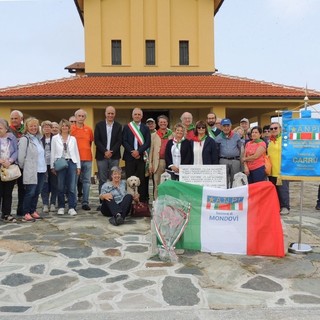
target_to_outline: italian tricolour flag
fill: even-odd
[[[261,182],[230,189],[220,189],[207,187],[169,180],[159,185],[159,196],[168,194],[167,195],[188,201],[191,205],[190,220],[183,234],[176,247],[215,253],[219,252],[236,254],[259,255],[282,257],[284,256],[284,246],[282,226],[279,211],[279,203],[275,187],[271,182]]]

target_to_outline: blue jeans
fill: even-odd
[[[57,193],[57,176],[51,172],[50,167],[51,166],[47,166],[47,179],[45,179],[42,191],[41,192],[41,196],[43,204],[43,205],[47,205],[51,204],[56,205]],[[49,196],[51,193],[50,200],[49,202]]]
[[[37,173],[37,184],[26,184],[24,185],[25,191],[25,193],[23,201],[23,213],[24,215],[28,213],[32,214],[33,213],[35,212],[37,208],[37,204],[39,196],[43,187],[44,182],[46,173]]]
[[[65,206],[65,192],[68,196],[68,205],[69,209],[73,208],[74,210],[76,207],[76,194],[77,172],[77,165],[70,160],[68,162],[68,167],[58,172],[57,171],[58,189],[58,208],[64,208]]]
[[[83,190],[82,205],[89,204],[89,197],[91,181],[92,163],[92,161],[81,161],[81,173],[79,178],[81,181],[83,186]]]
[[[119,159],[105,159],[101,160],[97,160],[98,173],[99,185],[99,195],[101,192],[101,188],[104,183],[107,182],[108,179],[111,180],[111,168],[119,165]]]

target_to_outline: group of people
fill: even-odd
[[[95,156],[98,172],[100,205],[97,209],[110,218],[111,224],[118,225],[123,223],[131,208],[132,200],[146,202],[149,198],[149,177],[153,179],[153,197],[157,198],[161,176],[166,170],[174,180],[179,180],[179,165],[208,165],[225,164],[227,171],[227,187],[232,187],[234,175],[239,172],[244,172],[248,177],[248,184],[268,180],[276,186],[282,214],[288,214],[290,209],[289,200],[289,181],[280,181],[281,145],[281,124],[275,121],[263,128],[256,126],[251,128],[248,118],[241,119],[239,126],[233,129],[231,120],[227,118],[219,119],[214,112],[208,113],[206,120],[200,120],[194,123],[192,114],[186,111],[182,114],[179,122],[174,125],[173,130],[169,129],[169,118],[162,114],[155,120],[151,118],[147,119],[146,124],[142,123],[143,111],[139,108],[133,109],[131,122],[123,126],[115,120],[116,110],[112,105],[105,108],[105,119],[98,122],[93,130],[85,124],[86,112],[80,108],[68,120],[62,119],[59,124],[46,120],[40,124],[38,119],[31,117],[24,121],[22,112],[15,110],[10,114],[10,126],[5,119],[0,119],[0,165],[6,167],[17,162],[23,175],[17,180],[18,190],[17,217],[25,221],[34,221],[42,218],[37,209],[38,198],[41,194],[44,212],[55,211],[60,215],[65,214],[65,203],[68,203],[68,215],[77,215],[76,206],[79,199],[83,210],[90,210],[89,201],[92,167],[92,142],[97,147]],[[8,221],[16,221],[11,215],[12,195],[15,181],[0,181],[0,195],[2,219]],[[125,163],[125,177],[136,176],[140,179],[140,185],[135,195],[127,194],[119,162],[121,157],[121,147],[123,147],[123,159]],[[265,157],[268,153],[272,163],[272,174],[267,177],[265,170]],[[55,171],[55,161],[63,157],[68,165],[60,171]]]
[[[56,204],[58,207],[57,214],[61,215],[65,214],[65,203],[68,203],[68,214],[72,216],[77,214],[76,210],[77,200],[77,182],[80,181],[83,192],[82,209],[89,210],[89,190],[91,182],[92,155],[91,146],[93,140],[93,131],[83,123],[87,113],[80,108],[69,120],[62,119],[59,124],[46,120],[41,123],[34,117],[30,117],[24,121],[22,112],[15,110],[10,113],[10,124],[4,119],[0,119],[0,165],[7,169],[11,164],[18,163],[22,174],[17,180],[18,194],[17,219],[11,215],[12,199],[12,193],[16,181],[0,181],[1,218],[5,221],[14,222],[18,219],[22,221],[32,222],[38,219],[42,219],[41,214],[37,210],[39,196],[42,196],[43,212],[56,211]],[[55,160],[65,158],[66,166],[61,170],[55,171]]]

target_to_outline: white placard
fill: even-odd
[[[226,165],[179,165],[179,181],[182,182],[190,183],[199,185],[204,186],[216,188],[227,188],[227,176]]]

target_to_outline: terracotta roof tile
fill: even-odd
[[[291,99],[304,98],[305,94],[304,88],[283,85],[215,73],[216,74],[176,74],[170,75],[166,74],[146,75],[123,74],[113,75],[91,75],[77,76],[50,81],[0,89],[0,100],[9,99],[66,99],[85,98],[89,99],[128,98],[147,98],[164,99],[168,98],[175,99],[183,98],[216,99],[233,99],[286,98]],[[313,90],[308,90],[308,97],[320,98],[320,92]]]

